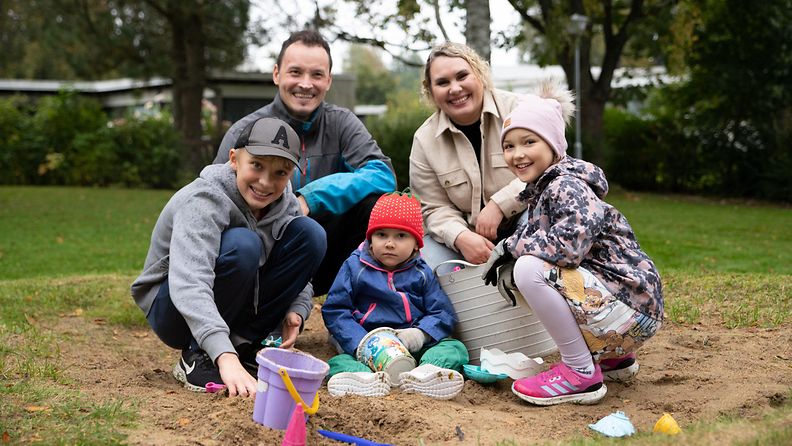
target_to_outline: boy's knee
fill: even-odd
[[[326,252],[327,242],[326,234],[324,229],[319,223],[308,217],[298,217],[289,224],[289,229],[296,231],[295,236],[303,239],[302,246],[313,255],[322,258]]]
[[[221,242],[219,263],[233,263],[237,266],[255,271],[258,267],[259,260],[261,256],[262,246],[261,240],[256,233],[246,228],[236,227],[224,231],[221,237]]]

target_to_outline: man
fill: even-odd
[[[291,180],[303,213],[317,221],[327,233],[327,253],[313,280],[314,295],[326,294],[343,262],[364,239],[370,212],[380,195],[395,190],[396,181],[391,162],[383,153],[363,124],[350,110],[323,101],[332,83],[332,62],[329,45],[317,31],[305,30],[291,35],[283,44],[273,71],[273,81],[278,87],[278,93],[273,102],[236,122],[225,135],[220,145],[214,164],[228,162],[229,149],[244,128],[251,122],[262,117],[275,117],[288,122],[300,136],[301,148],[301,172],[296,170]]]

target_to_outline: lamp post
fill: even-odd
[[[570,21],[567,30],[575,39],[574,71],[575,83],[576,111],[576,130],[574,148],[574,154],[575,158],[582,159],[581,126],[581,103],[582,99],[581,95],[580,76],[580,39],[586,29],[589,19],[583,15],[576,13],[570,16]]]

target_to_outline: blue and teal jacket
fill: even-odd
[[[312,214],[319,215],[326,213],[338,215],[344,213],[368,195],[392,192],[396,187],[396,180],[391,161],[382,151],[360,120],[348,109],[324,102],[314,112],[309,121],[300,121],[289,114],[279,95],[275,96],[274,101],[239,120],[227,131],[219,147],[214,163],[226,163],[229,159],[229,152],[245,127],[250,123],[263,117],[274,117],[289,123],[300,136],[302,173],[296,169],[291,181],[295,193],[304,197]]]
[[[380,327],[390,327],[396,329],[416,327],[428,334],[433,340],[424,346],[430,346],[451,335],[457,320],[457,316],[449,298],[441,288],[431,269],[418,254],[397,269],[392,271],[386,269],[370,255],[369,244],[367,240],[343,264],[332,286],[322,307],[322,314],[326,328],[339,343],[345,352],[354,356],[359,343],[368,332]]]

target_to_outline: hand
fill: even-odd
[[[229,396],[242,396],[251,397],[255,395],[257,386],[256,379],[251,376],[244,368],[241,364],[238,357],[235,353],[225,352],[220,355],[216,361],[223,383],[227,386],[228,390]]]
[[[396,330],[397,336],[407,349],[411,353],[419,351],[430,338],[427,334],[418,328],[409,328],[405,329]]]
[[[489,258],[483,268],[482,277],[486,284],[491,285],[497,285],[498,275],[498,268],[507,263],[514,260],[512,256],[505,248],[505,240],[501,241],[495,245]]]
[[[498,227],[505,216],[498,205],[494,201],[490,200],[477,216],[475,232],[490,240],[495,240],[497,237],[497,233]]]
[[[455,246],[462,254],[466,261],[475,264],[483,264],[489,257],[494,245],[491,241],[477,233],[472,231],[464,231],[459,235],[455,241]]]
[[[297,198],[303,215],[307,217],[310,213],[310,209],[304,197],[305,196],[299,195]]]
[[[303,321],[301,316],[297,313],[293,312],[289,312],[284,319],[282,329],[282,342],[279,348],[288,349],[293,347],[296,342],[299,332],[300,327]]]

